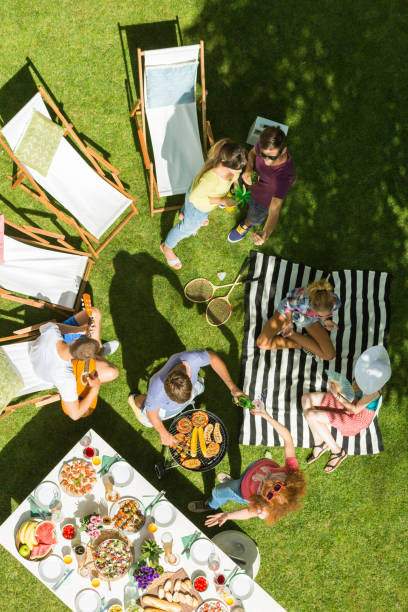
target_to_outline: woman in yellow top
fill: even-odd
[[[248,154],[245,147],[226,138],[219,141],[210,149],[207,160],[199,174],[194,178],[191,188],[186,194],[185,201],[180,215],[181,221],[170,230],[164,242],[160,247],[169,265],[177,270],[181,268],[182,264],[173,249],[181,240],[197,233],[202,225],[208,225],[208,214],[218,206],[231,205],[231,200],[227,197],[230,187],[238,178],[242,169],[246,167]]]

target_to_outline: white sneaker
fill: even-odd
[[[217,476],[217,478],[218,482],[222,484],[228,481],[232,480],[232,477],[228,474],[224,472],[220,472]]]
[[[117,340],[113,340],[108,342],[103,343],[103,347],[102,356],[104,357],[108,355],[113,354],[116,352],[120,345],[120,344]]]

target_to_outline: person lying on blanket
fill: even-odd
[[[330,427],[338,429],[342,436],[354,436],[370,425],[375,416],[382,392],[382,387],[389,379],[391,375],[391,368],[388,353],[383,346],[378,345],[368,349],[362,353],[356,363],[354,385],[356,391],[354,401],[350,402],[342,396],[335,383],[330,382],[330,392],[316,392],[304,394],[301,401],[304,414],[313,436],[314,446],[310,455],[305,461],[309,464],[313,463],[327,451],[330,450],[330,458],[324,469],[325,473],[331,473],[344,461],[348,454],[336,442],[331,433]]]
[[[40,335],[34,342],[32,346],[30,356],[35,373],[41,378],[57,388],[63,402],[63,410],[73,420],[88,416],[93,411],[90,407],[98,393],[101,384],[112,381],[117,378],[119,372],[117,367],[106,360],[103,356],[114,353],[120,344],[115,340],[102,345],[100,333],[101,327],[101,312],[96,308],[92,306],[92,325],[87,338],[89,316],[83,310],[60,324],[53,321],[48,322],[39,328]],[[96,369],[90,373],[87,381],[91,391],[83,398],[78,398],[77,384],[72,365],[72,359],[82,360],[95,359],[96,363]]]
[[[257,226],[265,222],[263,229],[252,233],[251,238],[255,245],[262,245],[269,237],[275,229],[277,225],[283,201],[295,181],[296,175],[295,168],[286,146],[286,134],[277,126],[269,126],[263,130],[254,148],[249,152],[247,165],[242,175],[242,180],[250,188],[251,194],[248,211],[246,217],[232,229],[228,235],[228,241],[232,243],[238,242],[245,238],[252,226]],[[254,170],[259,174],[259,180],[253,186],[251,175]]]
[[[187,407],[194,402],[195,397],[204,391],[204,381],[199,375],[200,368],[210,365],[229,389],[235,403],[243,393],[232,380],[225,363],[213,351],[202,350],[186,351],[174,354],[160,370],[152,376],[149,382],[147,395],[143,394],[129,393],[128,402],[139,422],[143,425],[149,427],[154,427],[159,434],[163,445],[172,447],[176,447],[178,442],[174,436],[170,434],[163,424],[163,420],[172,419]]]
[[[263,407],[255,411],[251,410],[252,414],[258,415],[267,420],[282,438],[284,442],[285,464],[281,466],[271,459],[265,458],[250,464],[239,478],[234,480],[230,475],[222,472],[217,475],[217,479],[221,483],[213,488],[211,499],[203,501],[193,501],[188,504],[188,509],[193,512],[205,512],[212,509],[218,509],[228,501],[235,501],[246,504],[245,508],[230,512],[223,512],[207,516],[205,523],[208,528],[217,525],[221,527],[228,520],[244,520],[256,517],[265,520],[268,525],[273,525],[284,516],[300,508],[300,499],[305,495],[306,487],[306,482],[303,472],[299,471],[292,437],[288,429],[270,416]]]
[[[235,143],[226,138],[215,143],[209,152],[208,158],[199,174],[194,178],[190,190],[186,193],[184,205],[179,216],[181,220],[176,226],[171,229],[165,240],[160,247],[169,265],[177,270],[181,268],[182,264],[173,250],[181,240],[197,233],[201,226],[209,225],[208,217],[210,212],[219,206],[231,206],[231,199],[227,195],[232,184],[237,181],[242,170],[246,165],[248,154],[244,146]]]
[[[341,305],[339,298],[333,291],[331,284],[325,278],[312,283],[306,288],[297,288],[289,292],[279,305],[273,316],[266,323],[256,341],[259,348],[265,350],[294,349],[302,349],[306,352],[331,361],[335,356],[335,350],[329,334],[332,329],[338,326],[332,320],[333,312],[339,309]],[[307,334],[301,334],[304,327]]]

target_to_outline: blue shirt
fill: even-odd
[[[160,409],[165,410],[167,419],[174,414],[178,414],[181,410],[191,402],[190,399],[182,405],[170,399],[166,393],[164,387],[164,380],[169,371],[177,365],[182,363],[183,361],[188,363],[191,371],[191,382],[193,386],[197,381],[198,373],[201,367],[209,365],[210,361],[210,357],[208,352],[204,350],[186,351],[174,354],[160,370],[152,376],[149,382],[148,391],[144,406],[146,410],[152,412]]]

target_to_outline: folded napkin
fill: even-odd
[[[45,520],[51,517],[51,512],[45,509],[44,509],[38,505],[33,496],[29,496],[30,509],[31,517],[34,518],[41,518]]]
[[[194,532],[193,534],[185,536],[182,537],[183,551],[184,549],[187,559],[191,558],[190,557],[190,549],[195,540],[201,537],[201,533],[197,532]]]
[[[98,473],[102,476],[106,474],[114,463],[118,461],[124,461],[124,459],[118,455],[116,455],[112,457],[104,455],[103,454],[101,465],[101,467]]]

